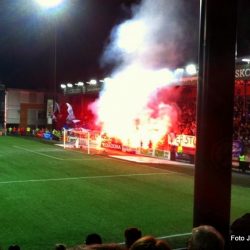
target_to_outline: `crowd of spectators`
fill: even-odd
[[[230,231],[230,244],[226,245],[222,235],[215,227],[208,225],[201,225],[192,229],[188,240],[183,248],[178,249],[195,250],[245,250],[250,249],[250,213],[247,213],[238,218],[231,224]],[[124,243],[104,243],[101,235],[96,233],[92,233],[86,236],[82,244],[71,247],[68,247],[64,244],[57,244],[54,246],[54,250],[171,250],[173,249],[167,239],[158,239],[154,236],[146,235],[144,236],[139,228],[131,227],[124,230]],[[7,250],[21,250],[20,245],[10,245]],[[245,240],[239,240],[240,237]]]
[[[234,124],[233,122],[234,128],[233,140],[239,140],[246,146],[250,146],[250,110],[248,106],[248,102],[246,97],[242,96],[235,96],[234,107]]]
[[[62,131],[60,130],[55,130],[57,129],[50,130],[46,128],[32,128],[28,126],[25,129],[24,127],[8,126],[7,130],[7,134],[10,135],[29,136],[33,136],[35,137],[48,139],[59,140],[62,138]]]
[[[250,147],[250,97],[245,96],[241,95],[236,95],[234,99],[233,125],[233,140],[238,140],[242,142],[246,147]],[[178,121],[176,127],[172,130],[174,130],[175,134],[196,135],[196,98],[190,98],[186,99],[184,98],[177,102],[178,109],[179,107],[179,112]]]
[[[233,129],[233,140],[238,140],[242,142],[246,147],[250,147],[250,98],[242,95],[236,95],[234,99],[234,106]],[[196,134],[196,97],[190,97],[181,99],[176,102],[176,106],[178,110],[178,117],[177,121],[174,125],[171,130],[175,135],[180,134],[195,136]],[[48,130],[46,128],[38,129],[25,128],[12,126],[8,126],[7,133],[15,135],[33,135],[39,137],[43,134]],[[61,131],[54,130],[49,132],[56,138],[61,138],[62,134]]]
[[[196,134],[196,102],[195,98],[191,98],[187,101],[188,100],[182,100],[177,103],[180,110],[180,114],[178,118],[178,123],[176,128],[175,129],[175,133],[178,134],[182,134],[195,136]]]

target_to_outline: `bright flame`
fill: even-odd
[[[118,138],[126,145],[134,147],[139,147],[142,143],[144,148],[151,141],[155,144],[166,134],[171,124],[169,116],[170,117],[173,111],[172,107],[164,103],[156,103],[151,107],[149,107],[149,102],[160,88],[170,84],[173,79],[173,75],[169,70],[165,69],[155,71],[151,70],[147,70],[138,65],[131,65],[113,76],[109,81],[105,82],[105,89],[101,96],[95,105],[97,109],[98,121],[102,128],[102,132],[108,134],[108,136]]]
[[[152,0],[142,0],[140,6],[136,6],[133,10],[133,15],[132,19],[125,22],[114,28],[111,34],[111,41],[105,50],[101,62],[113,65],[117,63],[115,72],[113,72],[110,79],[104,81],[103,90],[98,100],[91,107],[97,118],[97,125],[110,137],[114,137],[119,139],[126,145],[133,147],[151,147],[154,149],[167,133],[169,129],[176,122],[178,110],[173,103],[168,104],[170,99],[173,100],[178,94],[173,87],[173,92],[166,94],[160,92],[183,75],[184,70],[178,71],[174,73],[169,70],[164,69],[165,65],[174,65],[168,63],[178,61],[181,57],[182,52],[179,48],[183,43],[182,26],[178,26],[176,20],[179,6],[170,4],[165,0],[157,0],[157,4]],[[175,43],[177,39],[180,43]]]

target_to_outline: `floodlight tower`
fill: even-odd
[[[57,94],[57,20],[56,15],[65,0],[35,0],[42,8],[44,10],[49,14],[53,12],[53,13],[55,17],[53,21],[54,31],[54,66],[53,73],[54,71],[53,82],[53,107],[48,108],[51,110],[54,110]],[[47,124],[48,124],[52,125],[52,121],[51,117],[48,117]]]
[[[54,8],[60,5],[63,1],[64,0],[36,0],[37,3],[43,7],[47,9]]]

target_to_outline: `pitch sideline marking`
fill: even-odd
[[[192,232],[188,233],[177,234],[165,236],[157,237],[157,239],[162,239],[171,238],[183,236],[187,236],[193,234],[191,233]]]
[[[24,150],[25,151],[40,155],[54,159],[59,160],[64,160],[64,159],[52,156],[42,153],[31,150],[23,147],[16,146],[14,145],[13,147]]]
[[[98,160],[96,159],[73,159],[75,158],[69,159],[65,159],[52,156],[42,153],[31,150],[23,147],[17,146],[14,145],[13,147],[24,150],[28,152],[29,152],[43,156],[54,159],[62,161],[79,160],[83,160],[81,161],[88,160]],[[124,161],[124,159],[114,157],[110,157],[104,156],[104,158],[111,160],[119,160]],[[169,173],[179,174],[181,174],[175,171],[168,170]],[[144,162],[142,163],[138,163],[141,164],[148,164]],[[77,152],[79,151],[75,151],[73,152]],[[144,166],[148,167],[147,165]],[[139,162],[134,162],[137,163]],[[101,158],[100,160],[102,160]]]
[[[93,160],[102,160],[100,159],[92,159],[76,158],[60,158],[48,155],[47,154],[36,151],[31,150],[24,147],[17,146],[13,145],[13,147],[24,150],[25,151],[29,152],[43,156],[58,160],[69,161],[73,161],[71,160],[75,161],[80,160],[78,161],[82,160],[80,161]],[[64,152],[62,149],[61,152]],[[72,151],[75,152],[79,152],[77,151]],[[49,152],[48,150],[47,152]]]
[[[162,172],[164,173],[154,173],[136,174],[131,174],[117,175],[113,175],[95,176],[89,176],[77,177],[59,178],[41,179],[22,180],[10,181],[1,181],[0,184],[5,184],[20,183],[37,182],[41,182],[58,181],[74,180],[87,179],[96,179],[101,178],[99,179],[106,178],[110,178],[125,177],[142,176],[158,175],[162,175],[164,174],[168,175],[171,173],[167,172]]]
[[[177,234],[164,236],[156,237],[158,239],[162,239],[173,238],[183,236],[187,236],[193,234],[191,233],[192,232],[188,233]],[[126,243],[124,242],[121,242],[117,244],[121,245],[124,245]],[[179,248],[182,249],[184,248]]]

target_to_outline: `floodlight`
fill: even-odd
[[[94,85],[98,84],[96,83],[98,82],[94,79],[90,80],[89,84]]]
[[[78,82],[77,85],[80,86],[84,86],[84,83],[82,82]]]
[[[64,0],[36,0],[36,2],[40,5],[45,8],[53,8],[60,5]]]
[[[106,82],[106,83],[111,81],[112,79],[110,77],[106,77],[105,79],[104,77],[104,82]]]
[[[66,85],[64,84],[62,84],[60,85],[62,89],[65,89],[66,87]]]
[[[182,68],[177,68],[174,72],[175,75],[178,76],[182,76],[184,72],[184,69]]]
[[[197,72],[196,65],[192,64],[188,64],[190,65],[187,65],[185,69],[187,74],[190,75],[195,75]]]
[[[73,84],[71,83],[67,83],[67,87],[72,88],[73,86]]]
[[[245,62],[250,63],[250,59],[248,58],[243,58],[242,61]]]

